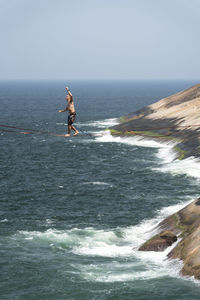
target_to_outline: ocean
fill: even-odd
[[[199,299],[200,285],[198,281],[178,275],[183,263],[177,260],[166,260],[169,249],[162,252],[139,252],[138,247],[156,232],[155,227],[163,219],[186,205],[199,196],[200,173],[198,160],[192,157],[182,161],[174,160],[175,156],[170,143],[163,144],[138,137],[126,138],[112,137],[107,128],[118,123],[118,118],[195,84],[191,81],[72,81],[68,82],[60,81],[0,81],[0,106],[1,110],[0,133],[0,266],[0,300],[59,300],[63,299],[88,300],[170,299]],[[67,138],[55,135],[67,133],[67,113],[58,113],[59,109],[65,108],[65,85],[69,85],[74,97],[77,114],[75,125],[80,132],[80,136]]]

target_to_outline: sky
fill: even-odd
[[[31,79],[62,79],[66,80],[95,79],[139,80],[154,79],[168,80],[172,79],[200,79],[200,0],[0,0],[0,80],[14,79],[18,80]]]

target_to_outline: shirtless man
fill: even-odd
[[[64,88],[66,89],[68,93],[66,97],[67,105],[65,109],[61,110],[58,111],[60,112],[64,112],[68,110],[69,111],[68,120],[68,133],[64,136],[68,137],[70,136],[71,130],[71,129],[75,131],[74,136],[78,135],[79,133],[79,132],[72,124],[74,123],[76,116],[76,114],[73,99],[72,93],[70,92],[68,87]]]

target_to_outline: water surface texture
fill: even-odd
[[[166,261],[166,256],[170,249],[160,253],[146,252],[137,252],[138,246],[155,233],[154,229],[157,223],[199,196],[199,184],[200,174],[198,161],[193,158],[182,161],[175,161],[171,145],[145,140],[140,137],[124,138],[113,138],[106,129],[118,122],[117,118],[179,91],[190,87],[195,82],[155,82],[111,82],[80,82],[76,81],[68,82],[74,96],[77,113],[76,125],[80,132],[80,136],[68,138],[53,135],[66,133],[67,113],[57,113],[66,106],[64,87],[67,83],[60,81],[36,82],[0,82],[1,127],[0,136],[0,201],[1,205],[0,216],[0,299],[59,300],[64,299],[87,300],[98,299],[188,299],[199,299],[200,289],[199,283],[192,279],[180,277],[181,261]]]

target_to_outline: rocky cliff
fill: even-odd
[[[175,150],[177,151],[179,159],[185,158],[191,156],[200,157],[200,83],[186,90],[180,92],[141,109],[135,112],[121,118],[121,123],[109,129],[113,135],[124,135],[128,136],[133,135],[138,135],[150,138],[162,140],[173,140],[176,144]]]
[[[138,135],[142,137],[164,141],[169,140],[174,142],[174,148],[177,153],[177,158],[182,159],[191,156],[200,157],[200,83],[186,90],[161,100],[151,105],[145,107],[135,112],[121,118],[121,123],[109,129],[113,135],[131,136]],[[192,276],[200,280],[200,197],[181,210],[167,218],[158,225],[157,229],[158,233],[139,247],[139,251],[163,251],[177,241],[179,241],[168,255],[170,259],[180,258],[183,262],[183,267],[181,271],[182,274]]]
[[[170,216],[160,223],[157,228],[158,234],[153,237],[142,245],[139,249],[139,251],[162,251],[173,244],[179,237],[180,241],[178,243],[168,255],[170,259],[180,258],[183,262],[183,267],[181,273],[184,275],[194,276],[196,279],[200,279],[200,198],[199,198],[176,213]]]

